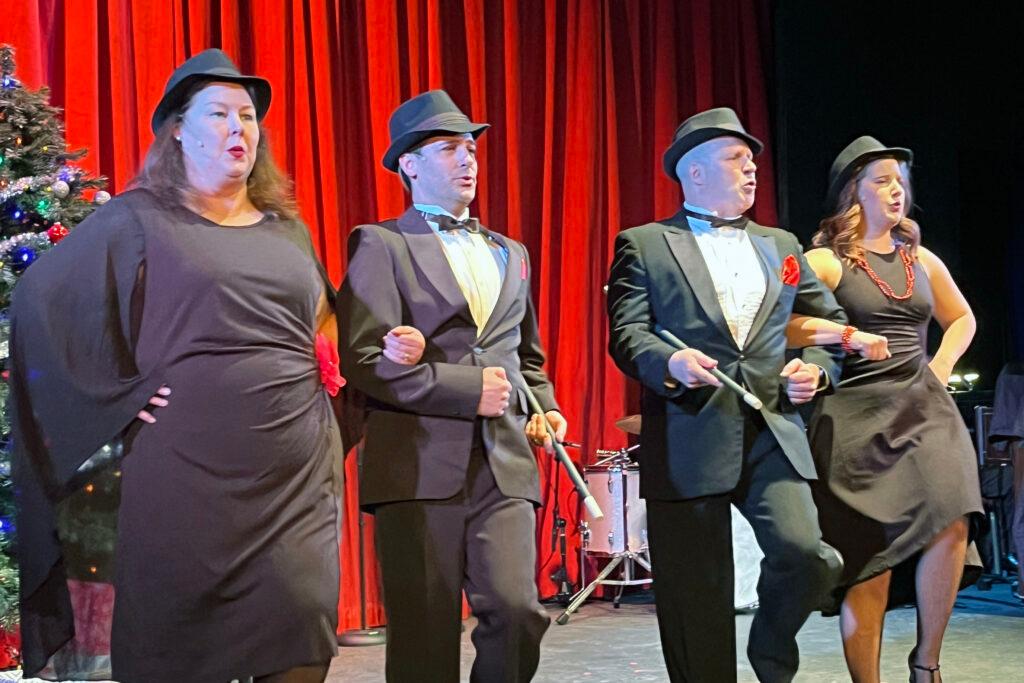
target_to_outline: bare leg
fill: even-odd
[[[322,683],[325,681],[329,668],[329,664],[324,664],[305,666],[293,668],[288,670],[264,676],[256,677],[253,683]]]
[[[880,679],[880,649],[891,574],[889,570],[866,581],[854,585],[847,592],[842,603],[840,615],[840,629],[846,661],[853,683],[878,683]]]
[[[915,663],[922,666],[933,667],[938,665],[943,637],[952,611],[963,570],[967,541],[967,520],[963,516],[952,523],[938,534],[926,547],[917,566],[915,578],[917,597],[917,642]],[[916,680],[923,681],[939,680],[926,671],[915,670]]]

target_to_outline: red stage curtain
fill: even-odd
[[[91,150],[83,165],[110,178],[113,191],[121,190],[135,172],[150,141],[149,117],[174,66],[204,47],[223,47],[246,70],[269,78],[275,93],[266,123],[277,159],[295,179],[296,193],[319,253],[336,283],[344,273],[346,235],[354,224],[398,214],[408,201],[396,177],[379,166],[388,142],[387,119],[402,100],[430,88],[444,87],[473,119],[492,123],[481,144],[482,182],[474,211],[489,226],[525,242],[532,256],[534,295],[559,401],[570,421],[569,439],[584,443],[578,459],[590,463],[595,448],[621,447],[627,439],[612,424],[636,404],[636,387],[629,386],[608,358],[603,293],[615,232],[675,212],[681,193],[662,173],[660,157],[679,121],[698,110],[723,105],[735,107],[751,132],[768,143],[760,158],[760,190],[755,219],[773,225],[775,200],[767,86],[771,66],[766,0],[647,0],[635,3],[610,0],[251,0],[181,0],[147,3],[124,0],[18,0],[5,4],[0,40],[16,46],[21,79],[30,86],[50,85],[54,103],[65,108],[69,144]],[[343,545],[342,629],[357,625],[356,471],[350,457]],[[555,592],[548,575],[558,564],[550,543],[553,460],[539,457],[548,503],[538,517],[538,581],[544,596]],[[570,544],[575,547],[576,502],[564,474],[558,483],[564,511],[569,513]],[[368,588],[371,624],[383,622],[375,565],[370,561]],[[570,552],[570,576],[576,577],[576,556]]]

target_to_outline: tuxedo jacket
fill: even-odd
[[[786,381],[778,375],[786,363],[786,327],[793,312],[846,324],[846,316],[829,289],[820,282],[805,260],[795,235],[749,222],[746,229],[765,275],[766,291],[743,348],[739,348],[728,328],[708,268],[683,212],[669,219],[625,230],[617,236],[607,299],[610,329],[609,351],[621,371],[642,383],[641,492],[647,499],[676,500],[729,492],[738,484],[744,455],[744,433],[753,411],[730,388],[705,386],[693,389],[666,384],[669,357],[677,350],[655,334],[655,325],[663,326],[688,345],[717,360],[719,369],[754,393],[764,403],[763,418],[798,474],[805,479],[816,479],[803,421],[786,395]],[[823,368],[829,374],[829,390],[838,382],[842,350],[837,346],[803,348],[802,358]],[[799,284],[783,284],[781,273],[783,262],[791,254],[799,265]]]
[[[337,300],[341,370],[351,387],[362,393],[366,404],[363,461],[360,477],[360,502],[365,509],[387,502],[450,498],[462,489],[472,446],[481,443],[499,489],[506,496],[540,502],[539,480],[534,454],[523,431],[530,411],[522,383],[530,387],[544,410],[557,410],[552,387],[542,368],[544,361],[530,289],[530,271],[527,251],[521,243],[483,228],[481,233],[497,247],[504,271],[496,305],[480,335],[439,240],[418,211],[412,207],[396,220],[357,226],[350,236],[348,269]],[[409,325],[421,330],[427,343],[422,360],[414,366],[395,364],[382,355],[382,338],[393,326]],[[482,391],[482,368],[490,366],[503,366],[513,387],[509,407],[500,418],[481,418],[476,415]]]

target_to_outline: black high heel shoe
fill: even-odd
[[[936,665],[932,667],[917,664],[913,663],[916,657],[917,648],[915,647],[910,653],[908,657],[908,666],[910,670],[910,674],[909,683],[916,683],[917,680],[915,670],[924,671],[929,672],[928,683],[934,683],[936,680],[936,675],[940,670],[940,666]],[[941,676],[939,680],[941,683]]]

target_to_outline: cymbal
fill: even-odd
[[[641,415],[637,414],[635,415],[625,416],[615,421],[615,427],[629,434],[640,435],[641,429]]]

